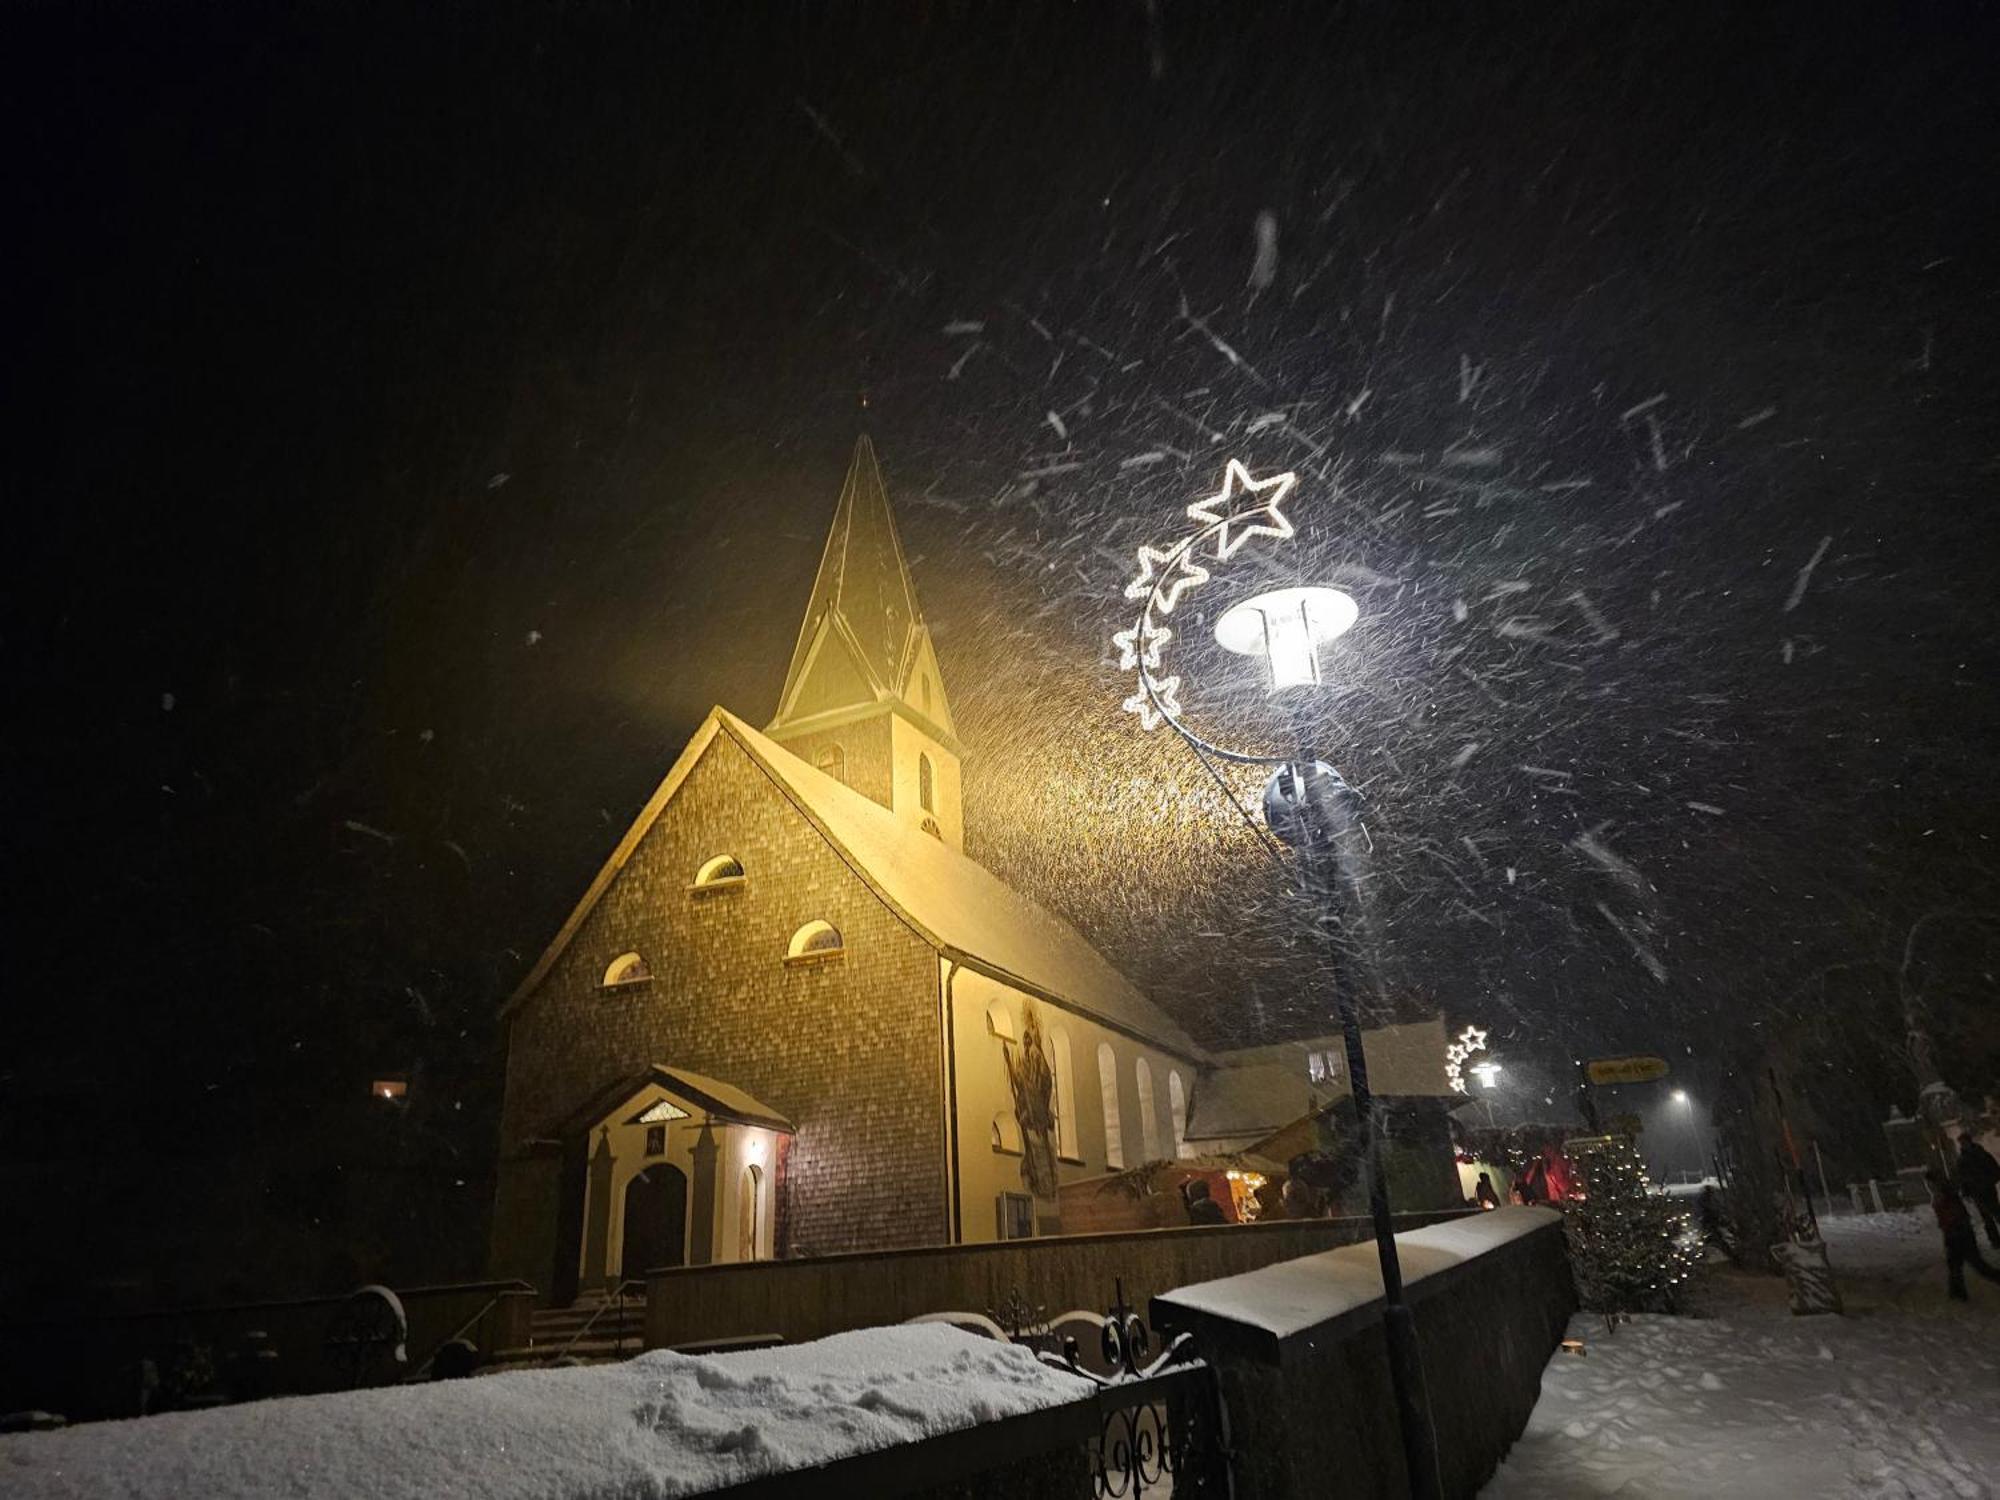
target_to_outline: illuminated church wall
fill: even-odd
[[[946,1237],[939,1017],[935,953],[881,903],[733,740],[719,733],[539,985],[511,1014],[494,1234],[494,1271],[549,1287],[559,1213],[560,1154],[534,1142],[591,1095],[654,1061],[691,1069],[745,1089],[796,1124],[779,1218],[788,1254],[812,1254],[935,1243]],[[846,942],[843,958],[804,968],[785,964],[791,934],[815,917],[835,924]],[[688,889],[704,860],[734,854],[748,877],[739,887],[693,896]],[[653,976],[642,984],[605,990],[605,966],[627,950],[642,953]]]
[[[1019,1130],[1003,1052],[1018,1043],[1030,1005],[1038,1011],[1057,1082],[1058,1113],[1070,1115],[1071,1130],[1058,1129],[1058,1181],[1068,1183],[1143,1164],[1148,1133],[1136,1082],[1138,1061],[1145,1059],[1153,1084],[1153,1158],[1171,1158],[1177,1155],[1169,1078],[1180,1076],[1184,1100],[1192,1098],[1197,1069],[1192,1062],[979,973],[960,968],[954,977],[945,965],[951,999],[962,1238],[968,1243],[999,1239],[998,1198],[1001,1193],[1025,1193],[1020,1144],[1009,1131]],[[1105,1097],[1099,1066],[1102,1047],[1109,1047],[1117,1084],[1120,1163],[1108,1161]],[[1067,1071],[1056,1061],[1064,1040],[1070,1053]],[[1055,1203],[1044,1203],[1039,1210],[1044,1217],[1056,1211]],[[995,1121],[1001,1121],[1001,1145],[993,1142]]]

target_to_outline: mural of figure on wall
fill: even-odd
[[[1021,1173],[1024,1185],[1037,1200],[1054,1200],[1057,1194],[1056,1133],[1057,1128],[1054,1079],[1038,1008],[1031,1003],[1027,1004],[1020,1044],[1005,1051],[1009,1083],[1022,1141]]]

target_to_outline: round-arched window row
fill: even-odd
[[[605,969],[600,987],[607,990],[642,984],[652,979],[651,972],[642,955],[637,952],[627,952],[614,959]]]
[[[724,854],[712,857],[701,865],[696,873],[690,889],[697,893],[741,886],[747,879],[744,867],[738,858],[732,855]]]

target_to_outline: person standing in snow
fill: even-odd
[[[1947,1265],[1949,1295],[1956,1300],[1969,1300],[1963,1269],[1968,1264],[1989,1281],[2000,1283],[2000,1272],[1983,1260],[1964,1202],[1942,1171],[1934,1167],[1925,1172],[1931,1190],[1933,1211],[1944,1237]]]
[[[1959,1136],[1958,1185],[1964,1198],[1978,1210],[1989,1242],[1994,1248],[2000,1248],[2000,1162],[1977,1141],[1969,1129]]]
[[[1487,1172],[1481,1172],[1478,1177],[1475,1192],[1475,1198],[1480,1209],[1485,1210],[1495,1209],[1499,1206],[1497,1193]]]

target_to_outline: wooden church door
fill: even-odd
[[[662,1162],[633,1177],[625,1192],[621,1276],[626,1279],[640,1279],[648,1269],[683,1265],[686,1239],[687,1177],[680,1168]]]

